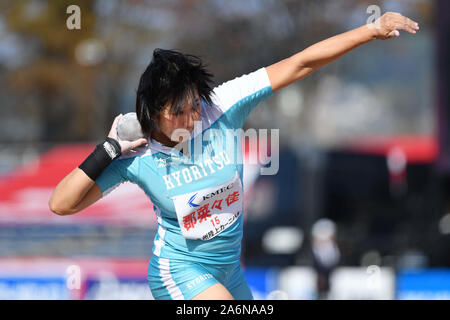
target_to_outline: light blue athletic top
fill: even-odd
[[[242,126],[252,109],[259,103],[273,94],[269,79],[265,67],[256,71],[224,83],[213,89],[212,105],[201,100],[201,120],[196,125],[189,141],[190,151],[184,154],[177,149],[165,146],[150,137],[148,145],[123,155],[111,163],[96,180],[104,196],[126,181],[137,184],[152,201],[157,218],[158,228],[154,241],[153,254],[161,258],[217,264],[230,264],[240,260],[243,231],[243,171],[241,145]]]

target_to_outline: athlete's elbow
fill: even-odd
[[[50,211],[51,211],[55,214],[61,216],[67,215],[68,214],[67,211],[61,208],[51,205],[49,205],[49,207]]]
[[[68,215],[72,213],[70,209],[60,204],[52,198],[51,198],[48,203],[50,211],[60,216],[63,216]]]

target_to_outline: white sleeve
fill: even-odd
[[[257,104],[266,99],[273,94],[269,78],[265,68],[261,68],[251,73],[246,74],[224,83],[215,88],[214,87],[212,99],[214,104],[218,106],[228,119],[232,121],[232,125],[238,128],[242,127],[246,119],[250,113]]]

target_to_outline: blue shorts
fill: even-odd
[[[150,260],[148,270],[148,281],[153,297],[157,300],[172,300],[181,299],[190,300],[213,284],[220,283],[226,287],[235,300],[253,300],[253,296],[249,287],[243,271],[239,262],[227,265],[215,265],[160,258],[154,255]]]

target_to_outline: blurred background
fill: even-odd
[[[97,203],[76,215],[60,217],[48,210],[48,200],[57,183],[84,160],[98,142],[104,139],[116,114],[134,111],[136,91],[140,75],[148,64],[155,48],[175,49],[202,56],[218,84],[288,57],[323,39],[365,24],[373,12],[367,12],[369,5],[378,5],[382,11],[397,11],[420,23],[420,30],[415,36],[403,32],[396,40],[371,42],[277,93],[254,110],[246,122],[245,128],[280,129],[280,168],[277,175],[259,177],[254,171],[248,183],[242,262],[255,299],[450,299],[450,132],[448,127],[450,118],[450,2],[443,0],[314,0],[135,0],[21,1],[3,0],[0,7],[0,299],[153,299],[146,281],[148,260],[151,256],[156,223],[152,204],[134,184],[126,183]],[[80,21],[73,17],[72,3],[80,8]]]

